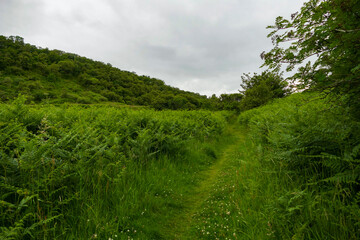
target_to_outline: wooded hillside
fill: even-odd
[[[104,102],[117,102],[132,105],[141,105],[150,106],[156,109],[222,109],[224,105],[220,99],[214,96],[210,98],[206,96],[172,87],[167,85],[161,80],[147,76],[140,76],[135,73],[118,69],[109,64],[89,59],[72,53],[68,53],[58,50],[50,50],[25,43],[23,38],[18,36],[0,36],[0,100],[5,101],[13,99],[20,93],[27,96],[28,102],[40,102],[47,101],[51,103],[60,103],[69,102],[86,104]]]

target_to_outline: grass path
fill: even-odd
[[[221,177],[226,165],[229,165],[229,161],[233,158],[234,154],[238,149],[241,141],[244,141],[245,136],[244,131],[232,126],[230,126],[228,130],[228,138],[221,148],[221,152],[217,161],[206,170],[202,172],[203,178],[196,188],[191,191],[185,199],[185,206],[187,206],[180,215],[177,216],[166,225],[164,231],[164,235],[169,236],[165,239],[195,239],[191,230],[194,225],[194,217],[201,211],[206,200],[210,198],[214,191],[212,190]]]

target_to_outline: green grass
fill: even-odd
[[[193,198],[193,207],[189,207],[187,218],[177,220],[187,224],[186,230],[177,239],[359,239],[360,214],[357,170],[358,166],[357,150],[358,136],[353,134],[358,130],[356,121],[347,115],[345,108],[336,108],[316,95],[298,94],[286,99],[276,101],[266,106],[243,113],[238,119],[249,126],[240,126],[232,130],[233,136],[224,149],[219,161],[212,166],[216,169],[209,168],[206,180],[198,186],[199,190]],[[300,148],[302,144],[310,145],[298,153],[296,147]],[[321,153],[314,152],[321,147]],[[323,160],[314,163],[317,158]],[[329,163],[336,160],[334,165]],[[342,169],[336,166],[343,165]]]
[[[107,105],[62,105],[57,107],[50,105],[24,105],[24,99],[19,98],[11,104],[2,104],[0,110],[0,237],[6,239],[350,239],[360,239],[359,176],[359,123],[348,114],[345,107],[336,107],[312,94],[296,94],[262,107],[242,113],[235,123],[230,112],[186,111],[168,111],[158,112],[141,108],[133,109]]]
[[[95,239],[125,239],[129,238],[144,239],[159,239],[163,237],[162,226],[184,208],[184,197],[201,179],[199,172],[208,167],[216,158],[216,139],[221,137],[225,124],[225,119],[222,113],[213,113],[205,111],[171,111],[157,112],[152,110],[119,108],[108,106],[66,106],[56,107],[49,105],[32,107],[23,104],[24,99],[19,98],[11,105],[5,104],[1,105],[0,118],[0,144],[1,168],[0,189],[1,203],[0,207],[1,215],[0,221],[1,237],[8,239]]]
[[[209,146],[206,149],[207,154],[215,159],[216,159],[209,167],[204,169],[197,174],[200,180],[196,182],[196,184],[183,198],[184,207],[180,213],[173,218],[169,220],[164,229],[164,233],[167,235],[166,239],[194,239],[192,235],[189,235],[191,227],[193,223],[193,217],[201,207],[204,201],[211,193],[211,188],[213,184],[219,176],[220,171],[227,160],[226,153],[231,146],[235,146],[236,144],[232,126],[230,125],[225,130],[224,134],[219,141],[216,142],[216,148]]]
[[[201,206],[193,216],[193,221],[190,230],[190,234],[185,239],[266,239],[270,233],[264,206],[272,199],[273,192],[269,184],[271,184],[270,177],[264,171],[263,166],[259,160],[256,145],[247,138],[247,128],[234,129],[234,137],[233,144],[229,145],[225,150],[222,157],[222,164],[217,171],[216,178],[210,182],[208,196],[202,200]]]
[[[269,237],[277,239],[356,239],[360,237],[359,227],[360,223],[359,192],[359,159],[360,155],[359,122],[350,116],[349,107],[332,105],[327,99],[315,94],[302,93],[293,95],[285,99],[275,101],[271,104],[241,114],[238,122],[249,125],[249,137],[256,145],[258,149],[258,160],[261,167],[257,173],[259,177],[252,177],[254,184],[259,185],[260,195],[266,197],[267,201],[261,203],[263,209],[262,213],[266,218],[271,229]],[[257,231],[261,232],[260,226]]]

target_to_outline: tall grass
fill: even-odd
[[[163,111],[118,109],[110,106],[102,107],[61,106],[57,107],[49,105],[31,107],[24,105],[25,99],[20,97],[11,104],[2,104],[0,110],[0,237],[7,239],[94,239],[161,238],[160,231],[161,223],[181,206],[181,197],[197,179],[195,174],[215,158],[205,143],[209,137],[216,138],[221,135],[226,121],[221,113],[213,113],[205,111]]]
[[[360,235],[360,195],[359,191],[360,169],[360,123],[350,117],[347,107],[336,107],[323,98],[314,94],[298,93],[284,99],[274,101],[272,104],[242,113],[239,117],[239,122],[249,126],[251,136],[257,145],[263,167],[272,174],[272,178],[266,185],[273,189],[272,202],[267,205],[265,209],[272,231],[268,238],[285,239],[358,239]]]

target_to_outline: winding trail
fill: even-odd
[[[172,236],[171,240],[172,239],[177,239],[181,240],[188,239],[194,239],[190,235],[190,230],[192,223],[194,215],[201,210],[202,205],[211,195],[213,186],[221,175],[222,170],[224,170],[224,167],[234,154],[238,148],[241,141],[244,141],[245,136],[243,131],[238,128],[234,126],[230,126],[228,130],[227,128],[229,138],[231,139],[229,144],[225,146],[221,152],[217,161],[211,166],[206,170],[200,173],[203,175],[203,180],[188,195],[185,199],[185,206],[187,206],[180,215],[171,220],[164,231],[167,236]]]

